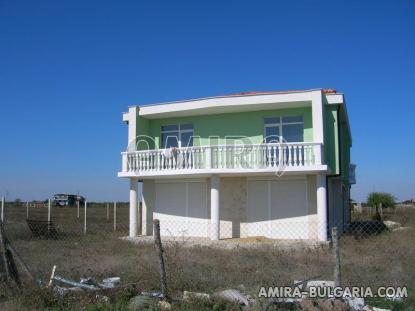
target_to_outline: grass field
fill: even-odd
[[[118,226],[114,233],[112,217],[107,221],[105,207],[98,207],[89,209],[87,234],[83,236],[83,218],[76,219],[76,208],[55,209],[52,218],[58,229],[65,233],[62,238],[49,240],[33,239],[25,224],[26,210],[22,208],[6,214],[6,232],[9,238],[36,278],[44,280],[48,279],[53,265],[57,265],[57,275],[67,278],[77,280],[81,277],[92,277],[98,280],[106,277],[120,276],[124,285],[134,283],[134,291],[159,289],[159,278],[156,254],[152,245],[137,245],[118,239],[128,233],[128,208],[119,208],[117,212]],[[334,263],[331,250],[327,247],[307,249],[280,250],[276,248],[266,248],[222,250],[209,247],[184,248],[175,242],[170,242],[165,245],[169,288],[174,295],[179,295],[183,290],[207,292],[229,288],[233,288],[243,285],[247,292],[255,297],[260,286],[290,285],[296,280],[314,277],[321,279],[332,279]],[[341,272],[343,285],[356,286],[408,286],[411,295],[415,287],[415,264],[414,229],[389,232],[356,240],[353,236],[343,236],[340,241],[341,253]],[[415,209],[401,209],[384,215],[385,220],[392,220],[400,222],[402,226],[415,228]],[[26,299],[12,300],[14,304],[7,304],[8,308],[19,310],[32,307],[34,294]],[[79,300],[68,304],[67,309],[79,309]],[[34,304],[40,309],[45,308],[44,298]],[[45,211],[33,211],[32,216],[44,217]],[[407,303],[408,310],[415,307],[411,297]],[[360,220],[369,217],[368,215],[356,215]]]

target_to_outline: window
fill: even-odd
[[[175,125],[171,125],[161,126],[161,132],[162,148],[184,147],[188,147],[193,146],[193,124],[177,124]]]
[[[285,141],[286,142],[303,142],[304,139],[303,134],[304,129],[303,116],[286,116],[284,117],[270,117],[264,118],[264,129],[265,143],[276,143]]]

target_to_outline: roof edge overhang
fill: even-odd
[[[350,138],[351,146],[352,144],[352,135],[350,123],[348,115],[347,107],[345,98],[344,94],[340,93],[335,93],[337,94],[326,94],[326,98],[329,105],[339,105],[340,107],[340,112],[347,125],[348,131]]]
[[[201,115],[249,111],[273,109],[289,108],[310,106],[313,98],[313,93],[325,91],[321,89],[311,89],[313,90],[279,92],[251,93],[245,93],[227,96],[210,97],[190,100],[170,102],[157,104],[138,106],[139,110],[139,115],[149,119],[154,119],[168,117],[179,117]]]

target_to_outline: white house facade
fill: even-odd
[[[271,239],[300,239],[326,241],[330,227],[335,225],[341,229],[345,228],[350,220],[349,198],[351,184],[355,183],[354,165],[350,163],[350,151],[352,140],[344,95],[333,90],[316,89],[299,91],[247,93],[151,105],[133,106],[123,115],[123,119],[128,125],[128,147],[122,154],[122,168],[117,176],[130,179],[130,213],[129,236],[152,235],[152,219],[160,219],[161,235],[207,238],[213,240],[262,236]],[[143,184],[141,208],[138,203],[138,182]]]

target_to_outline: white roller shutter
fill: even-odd
[[[248,189],[246,234],[249,236],[262,236],[279,239],[304,239],[308,238],[308,222],[307,183],[306,179],[290,179],[269,180],[248,180]]]
[[[161,182],[156,182],[156,196],[155,209],[153,217],[160,220],[161,235],[166,236],[178,237],[183,236],[188,236],[207,237],[207,208],[206,203],[207,199],[206,192],[206,182],[192,181],[188,182],[166,181]]]

